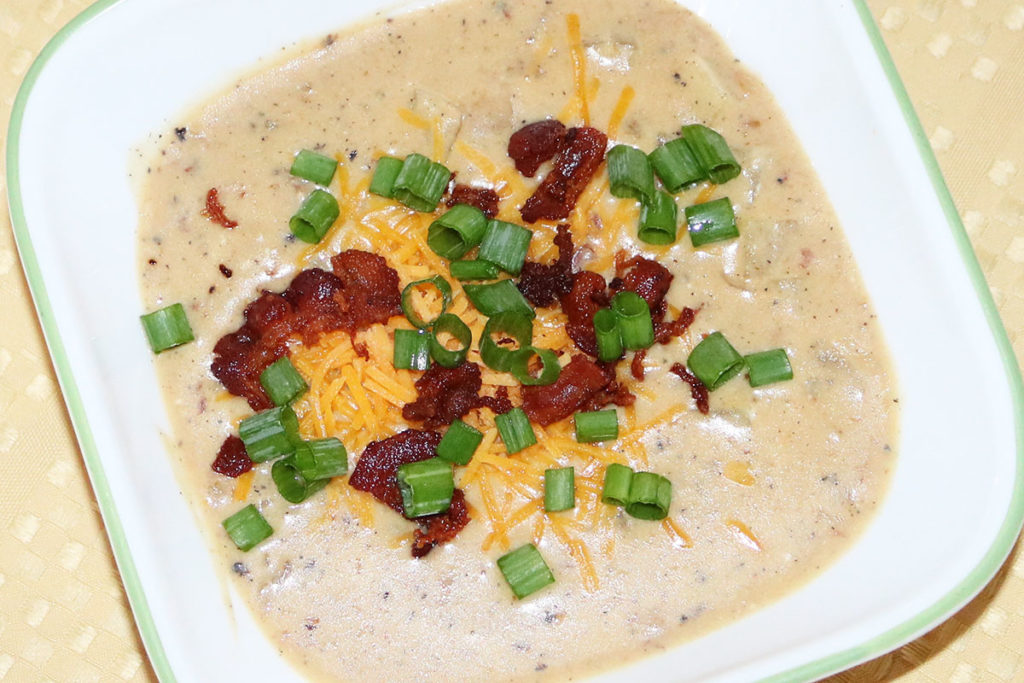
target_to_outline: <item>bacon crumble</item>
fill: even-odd
[[[211,469],[219,474],[230,477],[235,478],[251,470],[254,464],[248,455],[243,442],[238,436],[232,435],[226,438],[222,444],[215,459],[211,465]]]
[[[513,159],[517,170],[524,176],[533,177],[536,173],[541,164],[551,159],[561,150],[566,137],[567,129],[559,120],[549,119],[528,124],[511,135],[508,145],[508,156]]]
[[[571,289],[560,301],[561,307],[567,316],[566,332],[581,350],[593,356],[597,356],[597,343],[593,323],[593,319],[596,312],[609,304],[607,285],[602,275],[589,271],[580,271],[574,275]]]
[[[411,422],[422,422],[425,428],[430,429],[449,424],[476,408],[487,407],[500,414],[511,410],[512,406],[507,396],[507,388],[494,397],[478,395],[482,387],[481,370],[477,364],[467,361],[454,368],[447,368],[435,364],[416,380],[417,400],[403,406],[402,413],[404,419]]]
[[[709,393],[707,387],[681,363],[674,363],[669,371],[676,375],[690,386],[691,395],[695,402],[699,411],[703,414],[709,414]]]
[[[524,204],[520,212],[524,221],[532,223],[542,219],[565,220],[575,206],[580,196],[604,160],[608,137],[602,132],[592,127],[571,128],[566,134],[564,142],[555,160],[553,169],[546,175],[538,188]]]
[[[524,263],[517,286],[521,293],[536,307],[548,307],[571,291],[573,283],[572,265],[574,250],[572,235],[568,224],[559,224],[553,243],[558,247],[559,256],[554,263],[547,265],[529,261]]]
[[[225,215],[225,209],[219,199],[217,188],[212,188],[207,192],[205,206],[200,212],[203,216],[227,229],[232,229],[238,225],[237,221],[232,220]]]
[[[487,218],[495,219],[499,210],[500,197],[492,188],[479,188],[461,184],[455,184],[445,204],[450,208],[459,204],[466,204],[480,209]]]
[[[603,366],[584,356],[578,354],[563,368],[558,378],[554,383],[544,386],[527,386],[522,389],[523,408],[530,420],[542,426],[547,426],[571,416],[580,409],[596,410],[612,402],[621,405],[629,405],[635,400],[629,392],[615,380],[614,366]]]

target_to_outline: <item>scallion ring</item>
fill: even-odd
[[[533,327],[532,320],[529,316],[516,312],[505,312],[491,316],[485,325],[479,344],[481,358],[488,367],[500,372],[508,372],[511,367],[514,352],[532,344]],[[511,339],[517,344],[517,348],[505,348],[495,341],[496,336]]]
[[[452,300],[452,289],[449,283],[442,277],[437,275],[423,279],[408,284],[401,293],[401,308],[408,321],[415,327],[419,329],[427,329],[436,322],[437,318],[445,313]],[[416,288],[427,285],[437,289],[442,298],[440,313],[428,322],[424,320],[416,313],[413,298]]]
[[[559,377],[561,370],[557,355],[552,350],[539,348],[532,346],[526,346],[512,353],[509,370],[523,386],[544,386],[554,383]],[[531,363],[535,356],[540,360],[541,366],[540,372],[535,375],[531,370]]]
[[[429,342],[431,356],[435,362],[444,367],[453,368],[458,366],[465,360],[472,342],[472,333],[469,327],[460,319],[452,314],[445,313],[438,317],[434,323]],[[443,334],[448,334],[456,340],[460,346],[457,350],[451,350],[438,338]]]

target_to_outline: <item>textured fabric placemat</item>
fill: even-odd
[[[137,635],[31,303],[7,221],[6,192],[0,159],[0,560],[0,681],[155,681]],[[1002,0],[868,0],[934,148],[1004,320],[1018,359],[1024,358],[1024,129],[1019,120],[1024,97],[1024,3]],[[997,577],[972,603],[928,634],[893,653],[836,676],[833,681],[1024,681],[1024,560],[1016,550]],[[0,0],[0,124],[4,134],[16,90],[36,54],[56,31],[90,3],[86,0]]]

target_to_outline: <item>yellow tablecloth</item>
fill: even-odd
[[[0,681],[58,681],[155,680],[135,629],[32,307],[7,220],[4,181],[0,171],[0,395]],[[1018,359],[1024,359],[1024,129],[1020,119],[1024,96],[1024,3],[1013,0],[868,0],[934,148],[1008,330]],[[972,603],[930,633],[891,654],[835,677],[836,681],[1024,681],[1024,558],[1015,552],[994,581]],[[56,31],[89,4],[89,0],[0,0],[0,123],[6,123],[19,84],[36,54]]]

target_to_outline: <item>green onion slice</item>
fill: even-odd
[[[395,181],[403,166],[403,160],[392,157],[384,156],[379,159],[369,187],[369,192],[389,199],[394,198],[394,187]]]
[[[712,392],[720,387],[730,379],[741,372],[744,366],[744,359],[720,332],[716,331],[703,339],[691,352],[687,359],[686,364],[696,377]]]
[[[423,371],[428,369],[430,364],[430,337],[429,333],[419,330],[396,329],[394,335],[393,365],[397,369]]]
[[[507,372],[511,369],[515,352],[531,345],[533,332],[532,320],[529,316],[516,312],[505,312],[491,316],[485,325],[479,344],[481,358],[488,367],[500,372]],[[517,343],[517,349],[505,348],[493,340],[495,336],[511,338]]]
[[[531,542],[497,559],[497,564],[502,574],[516,597],[522,599],[548,585],[554,583],[555,579],[540,553]]]
[[[147,338],[153,352],[158,354],[165,350],[179,346],[193,340],[194,335],[187,318],[184,307],[181,303],[176,303],[163,308],[141,316],[140,319]]]
[[[222,525],[235,546],[244,552],[248,551],[273,534],[273,529],[253,504],[250,504],[223,520]]]
[[[739,233],[733,208],[729,198],[725,197],[712,201],[687,207],[685,211],[692,246],[696,248],[709,244],[738,237]]]
[[[522,409],[517,407],[508,412],[495,417],[495,422],[500,436],[509,454],[513,454],[537,443],[535,434],[526,414]]]
[[[616,197],[627,198],[633,198],[641,201],[651,199],[655,191],[652,167],[647,155],[639,149],[628,145],[618,144],[608,151],[606,158],[611,193]]]
[[[333,195],[324,190],[316,189],[310,194],[290,220],[289,225],[291,232],[299,239],[311,244],[316,244],[320,242],[340,215],[340,209],[337,201]]]
[[[502,312],[517,312],[534,319],[536,313],[511,279],[505,279],[494,283],[482,284],[470,284],[464,285],[464,291],[476,309],[486,316],[492,317]]]
[[[308,481],[328,480],[334,477],[341,476],[347,473],[348,469],[347,450],[338,438],[329,437],[304,442],[296,447],[295,453],[285,460],[292,460],[294,465],[302,476]]]
[[[664,519],[668,514],[671,498],[671,482],[663,476],[649,472],[635,472],[632,477],[629,490],[629,501],[626,506],[626,512],[630,515],[639,519],[652,521]]]
[[[435,275],[431,277],[412,282],[403,289],[401,296],[401,308],[408,321],[415,327],[421,329],[427,329],[436,322],[437,318],[444,314],[452,299],[452,290],[450,285],[443,277]],[[442,297],[441,312],[434,318],[426,322],[416,313],[413,300],[416,288],[427,285],[436,288]]]
[[[491,262],[497,265],[503,270],[513,275],[518,275],[524,263],[533,234],[531,230],[515,224],[491,219],[488,223],[481,242],[477,258]]]
[[[654,343],[654,330],[650,310],[646,300],[634,292],[622,291],[613,296],[611,307],[616,316],[623,347],[630,350],[646,349]]]
[[[427,460],[403,464],[398,468],[396,478],[402,497],[405,516],[410,519],[443,512],[449,509],[454,489],[454,478],[451,462],[435,457]]]
[[[266,392],[276,406],[288,405],[308,390],[308,385],[287,356],[283,356],[265,369],[260,375],[260,382]]]
[[[337,167],[337,161],[332,158],[325,156],[308,149],[304,149],[299,152],[294,159],[290,169],[290,174],[323,186],[329,185],[333,178]]]
[[[706,174],[684,138],[678,138],[660,146],[650,153],[649,159],[654,170],[657,174],[666,190],[674,195],[684,188],[705,179]]]
[[[453,368],[461,364],[468,354],[472,341],[472,333],[469,327],[455,315],[445,313],[438,317],[434,323],[429,339],[430,354],[433,360],[444,367]],[[450,335],[461,345],[459,349],[451,350],[439,339],[440,335],[446,333]]]
[[[543,349],[532,346],[526,346],[512,353],[509,370],[523,386],[544,386],[554,383],[559,377],[561,370],[557,354],[549,349]],[[541,366],[540,374],[534,375],[531,369],[531,361],[535,355],[540,360]]]
[[[643,201],[639,222],[638,237],[641,241],[651,244],[660,245],[666,245],[675,242],[677,231],[678,209],[674,199],[670,194],[659,190],[653,194],[652,199]]]
[[[273,465],[271,471],[271,476],[281,496],[290,503],[297,504],[304,501],[327,485],[329,479],[310,480],[303,476],[295,461],[295,455],[277,460]]]
[[[628,504],[630,487],[634,472],[630,467],[613,462],[606,467],[602,493],[602,502],[609,504],[624,506]]]
[[[601,309],[594,314],[594,326],[598,351],[598,358],[603,362],[610,362],[619,359],[623,353],[623,345],[616,314],[610,309]]]
[[[438,255],[449,260],[459,259],[482,241],[488,223],[487,218],[479,208],[463,204],[458,204],[435,220],[428,228],[427,245]]]
[[[574,418],[575,424],[576,438],[577,442],[596,442],[613,440],[618,438],[618,428],[617,413],[615,409],[607,409],[597,411],[576,413]]]
[[[751,387],[756,387],[793,379],[793,371],[786,350],[781,348],[750,354],[743,358],[748,370],[748,379]]]
[[[290,406],[284,405],[266,410],[246,418],[239,425],[239,435],[251,460],[257,463],[292,454],[296,445],[300,441],[298,419]]]
[[[718,132],[699,124],[695,124],[682,127],[682,136],[705,173],[714,184],[721,184],[737,176],[741,169],[724,138]]]
[[[461,281],[480,280],[490,280],[495,279],[500,275],[500,270],[498,266],[492,263],[481,260],[460,260],[449,263],[450,272],[453,278]]]
[[[450,180],[452,174],[446,167],[420,154],[415,153],[407,156],[393,184],[393,197],[407,206],[417,211],[429,213],[434,211]]]
[[[459,419],[455,419],[451,424],[439,443],[436,450],[438,457],[458,465],[467,465],[481,442],[484,435],[478,430]]]
[[[544,475],[544,504],[546,512],[554,512],[566,510],[575,507],[574,467],[570,467],[546,469]]]

